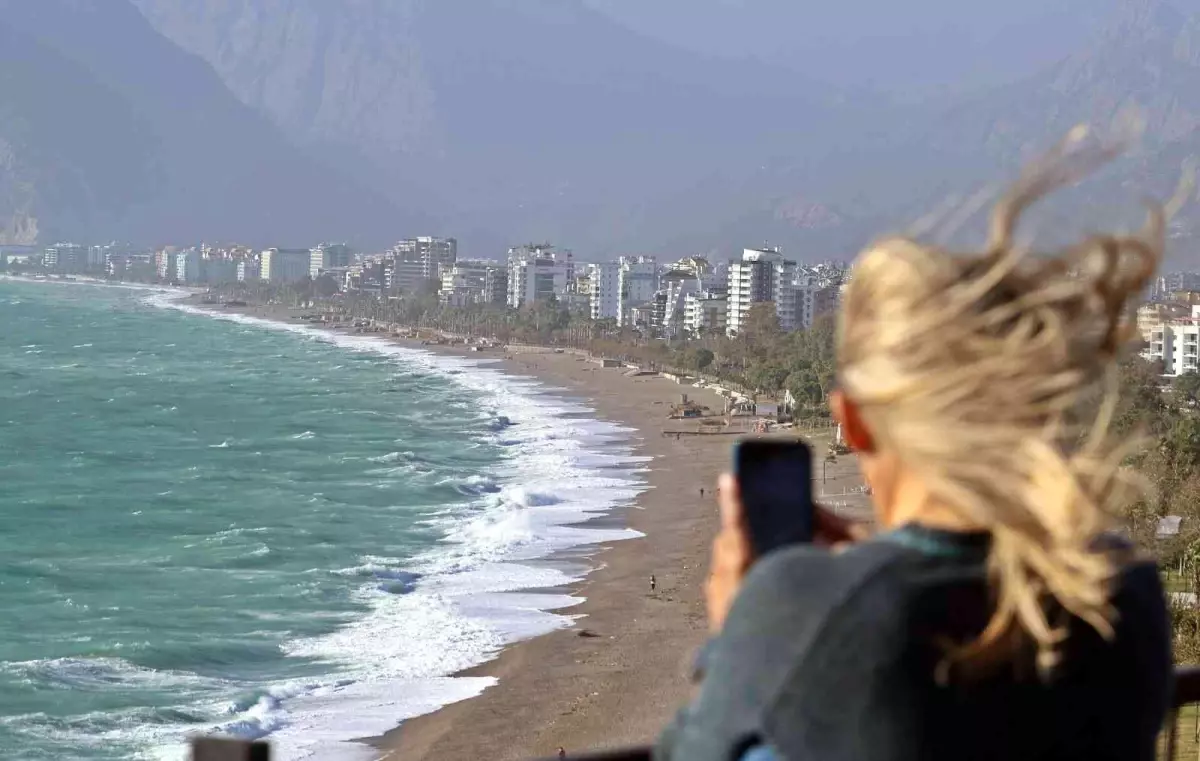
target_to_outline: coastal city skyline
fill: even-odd
[[[670,262],[648,255],[621,256],[606,262],[578,261],[572,250],[540,242],[511,247],[504,259],[459,258],[457,239],[425,236],[402,240],[384,253],[362,254],[344,243],[322,243],[309,248],[255,248],[237,245],[166,246],[146,253],[116,244],[87,245],[64,243],[41,248],[0,247],[0,269],[64,275],[95,275],[117,280],[196,286],[262,283],[284,285],[311,281],[325,297],[340,293],[364,293],[389,298],[435,292],[444,307],[465,307],[473,304],[518,309],[549,301],[597,321],[612,321],[616,326],[650,330],[665,338],[716,333],[738,334],[753,304],[773,303],[780,328],[785,331],[808,328],[816,318],[833,311],[848,272],[846,263],[833,261],[809,265],[796,262],[777,247],[746,248],[728,261],[713,261],[703,256],[686,256]]]

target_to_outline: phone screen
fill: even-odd
[[[801,441],[747,440],[736,445],[735,472],[739,485],[744,513],[755,552],[760,555],[783,546],[812,541],[813,534],[812,458],[810,449]]]

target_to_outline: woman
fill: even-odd
[[[1151,759],[1171,688],[1171,660],[1167,614],[1156,568],[1109,534],[1121,509],[1136,496],[1134,475],[1120,465],[1127,448],[1111,442],[1104,431],[1114,401],[1093,392],[1111,389],[1130,305],[1154,274],[1164,244],[1164,214],[1156,210],[1137,236],[1095,236],[1053,256],[1034,256],[1013,243],[1014,226],[1023,209],[1050,190],[1074,180],[1093,158],[1075,151],[1076,135],[1023,180],[994,210],[987,248],[976,255],[957,254],[902,238],[885,239],[861,254],[845,294],[838,337],[839,388],[830,404],[871,488],[878,535],[834,549],[795,546],[754,561],[744,529],[736,481],[726,475],[719,490],[723,518],[706,593],[713,638],[702,657],[703,683],[696,699],[664,734],[655,756],[670,761],[940,759]],[[856,531],[819,511],[823,539],[847,543]]]

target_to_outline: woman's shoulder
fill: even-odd
[[[799,545],[775,551],[757,562],[746,577],[744,589],[751,596],[782,595],[794,601],[808,596],[835,599],[863,584],[873,581],[881,571],[905,556],[904,548],[873,540],[851,545],[843,551],[837,552],[811,545]]]
[[[727,619],[730,638],[743,637],[761,639],[768,647],[775,631],[791,648],[815,634],[825,620],[842,609],[853,605],[855,599],[863,589],[889,583],[887,570],[905,557],[904,549],[879,542],[870,541],[855,545],[843,552],[835,553],[823,548],[805,545],[778,550],[760,559],[749,572]]]

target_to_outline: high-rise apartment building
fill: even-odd
[[[487,260],[459,260],[451,267],[443,272],[438,296],[442,302],[454,306],[462,306],[468,304],[504,304],[506,299],[507,267],[499,262]]]
[[[172,282],[176,280],[176,260],[175,255],[176,251],[174,247],[169,247],[155,252],[155,266],[157,278],[162,281],[167,282]]]
[[[182,283],[193,285],[199,284],[205,281],[203,270],[203,261],[199,250],[193,248],[178,252],[174,255],[175,261],[175,279]]]
[[[645,256],[621,257],[619,261],[619,311],[617,318],[620,325],[633,324],[629,316],[633,308],[650,304],[659,289],[658,265],[654,257]]]
[[[559,299],[566,294],[568,285],[574,275],[573,258],[570,251],[558,251],[547,245],[532,245],[510,249],[508,263],[507,302],[510,307],[517,308],[536,303]]]
[[[260,257],[261,267],[261,279],[273,283],[289,283],[302,281],[309,277],[312,252],[308,249],[291,249],[271,248],[262,252]]]
[[[261,280],[261,268],[260,261],[250,258],[244,258],[236,261],[236,280],[239,282],[256,282]]]
[[[728,302],[727,332],[734,336],[743,329],[744,322],[752,306],[757,303],[773,303],[782,330],[791,330],[797,327],[797,299],[795,282],[796,266],[795,262],[785,259],[778,248],[768,249],[744,249],[741,261],[730,263],[728,279]],[[811,323],[811,297],[800,299],[801,320],[806,313]]]
[[[387,285],[388,289],[411,293],[418,290],[429,281],[440,281],[443,273],[457,262],[457,241],[453,238],[441,238],[424,236],[400,241],[392,248],[387,257],[393,261],[391,280]]]
[[[620,295],[620,280],[621,265],[617,263],[588,264],[589,313],[592,320],[619,319],[621,302]]]
[[[44,266],[48,269],[64,273],[77,273],[84,272],[88,266],[88,249],[81,245],[70,243],[59,243],[45,249],[43,255]]]
[[[685,294],[684,301],[683,328],[693,337],[714,333],[724,332],[727,327],[728,294],[720,292],[701,292]]]
[[[509,270],[507,265],[499,265],[489,269],[485,276],[483,303],[502,306],[507,304],[508,294]]]
[[[353,263],[354,256],[353,251],[346,243],[323,243],[311,249],[310,256],[309,277],[315,280],[324,272],[331,270],[344,270],[350,267]]]
[[[1150,362],[1162,362],[1164,375],[1176,376],[1191,372],[1200,372],[1200,305],[1192,305],[1190,317],[1174,317],[1151,323],[1138,321],[1147,344],[1141,355]]]

